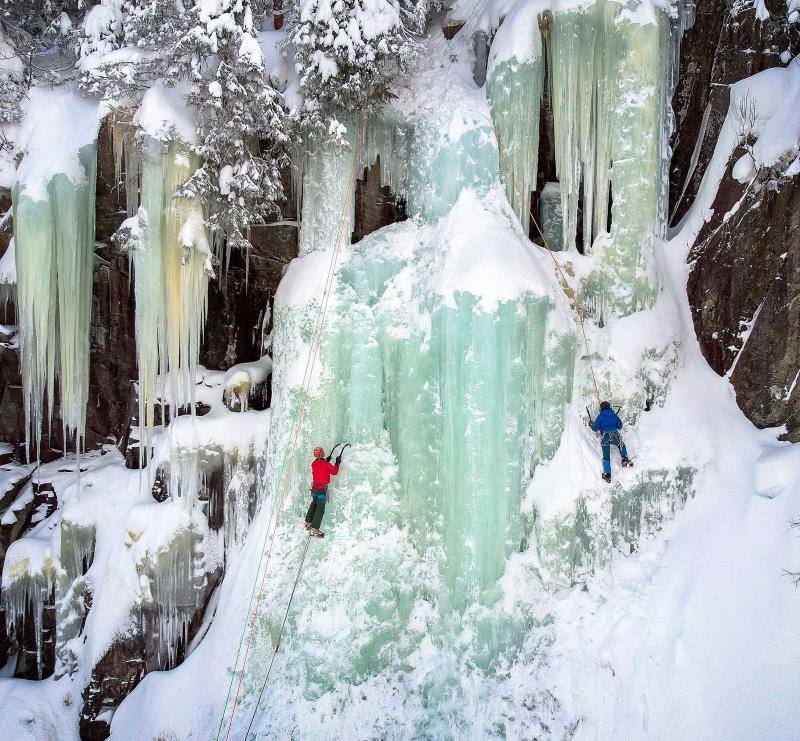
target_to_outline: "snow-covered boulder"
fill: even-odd
[[[266,355],[256,361],[234,365],[225,373],[223,399],[226,405],[231,411],[247,412],[252,401],[256,402],[255,408],[261,409],[267,401],[267,381],[272,371],[272,359]]]
[[[755,466],[754,479],[754,484],[756,492],[763,497],[774,498],[791,487],[800,483],[800,445],[790,445],[774,449],[770,449],[761,454]]]

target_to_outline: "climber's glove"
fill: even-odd
[[[336,467],[340,467],[342,458],[340,454],[336,459],[335,463]]]

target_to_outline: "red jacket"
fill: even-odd
[[[314,460],[311,466],[312,470],[312,480],[314,485],[322,485],[326,486],[329,484],[331,475],[336,475],[339,471],[339,467],[332,464],[323,458],[319,458]]]

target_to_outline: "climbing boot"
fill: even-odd
[[[318,529],[311,527],[309,527],[309,534],[311,537],[320,538],[324,538],[325,536],[323,532],[322,532]]]
[[[605,473],[602,474],[602,479],[607,483],[611,483],[612,477],[611,479],[611,474]]]
[[[307,521],[304,522],[305,528],[307,530],[311,530],[312,528],[311,523]]]
[[[632,467],[633,465],[632,461],[627,457],[623,457],[621,461],[621,465],[624,467]]]

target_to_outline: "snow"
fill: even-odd
[[[470,293],[479,298],[477,307],[488,313],[494,313],[501,302],[520,299],[525,293],[542,294],[558,294],[548,257],[534,248],[524,237],[512,214],[508,210],[504,196],[497,189],[480,199],[472,189],[466,189],[461,193],[452,210],[436,227],[441,234],[439,248],[445,251],[446,258],[439,268],[440,274],[437,290],[445,305],[455,307],[457,293]]]
[[[162,81],[156,81],[145,93],[133,119],[133,123],[140,128],[143,133],[161,141],[167,141],[177,137],[184,143],[191,144],[196,142],[196,122],[192,112],[186,103],[184,97],[187,91],[180,85],[169,87]]]
[[[754,477],[755,491],[762,496],[772,499],[786,491],[790,491],[800,486],[800,449],[795,445],[787,445],[774,450],[767,449],[761,454],[756,463]]]
[[[800,118],[795,114],[800,106],[800,54],[786,68],[772,67],[731,85],[729,108],[715,147],[714,153],[701,182],[697,196],[677,230],[682,241],[696,236],[712,214],[711,207],[731,157],[745,135],[755,136],[756,141],[752,148],[753,168],[746,162],[737,161],[733,176],[742,181],[755,169],[772,166],[800,150]]]
[[[66,85],[52,89],[32,87],[23,106],[23,121],[15,140],[16,148],[24,153],[24,157],[16,173],[16,182],[23,194],[32,200],[43,200],[47,198],[46,187],[55,175],[62,174],[77,185],[86,179],[86,171],[79,158],[79,153],[81,149],[95,142],[104,110],[98,102],[84,98],[72,87]]]
[[[538,17],[543,8],[535,3],[522,1],[516,3],[506,17],[491,44],[487,77],[491,75],[493,68],[500,63],[514,59],[518,63],[523,63],[539,57],[542,53],[541,35],[535,31],[538,29]]]

